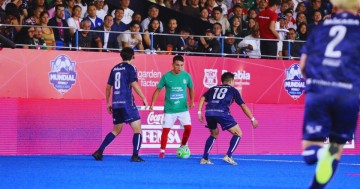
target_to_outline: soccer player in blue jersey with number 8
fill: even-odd
[[[222,84],[211,88],[202,96],[199,103],[198,116],[200,122],[203,122],[202,109],[204,102],[207,102],[205,114],[206,118],[207,126],[205,127],[209,128],[211,134],[207,140],[205,146],[204,154],[199,164],[213,164],[208,157],[211,149],[219,133],[219,130],[217,126],[218,122],[221,126],[222,130],[226,130],[230,132],[233,136],[230,141],[230,145],[228,151],[223,160],[232,165],[237,165],[237,164],[232,157],[232,153],[234,152],[238,145],[242,136],[242,132],[239,126],[230,113],[230,106],[234,101],[240,106],[242,110],[251,121],[253,128],[258,128],[258,122],[253,115],[242,99],[240,94],[237,89],[233,87],[234,83],[234,74],[230,72],[223,73],[221,78]]]
[[[306,78],[306,93],[305,110],[303,128],[303,153],[304,161],[308,164],[317,164],[316,170],[310,188],[324,188],[331,179],[338,165],[343,149],[345,143],[353,138],[359,113],[360,75],[360,18],[356,15],[360,5],[360,0],[330,0],[334,7],[335,14],[330,18],[325,20],[311,33],[302,51],[301,62],[301,66],[303,73]],[[328,145],[324,145],[324,141],[328,138],[331,143]]]
[[[102,160],[103,156],[103,152],[106,146],[110,144],[121,131],[124,123],[129,123],[134,133],[133,138],[133,154],[131,158],[131,162],[143,162],[144,160],[137,155],[140,149],[142,140],[141,131],[141,122],[138,110],[134,102],[134,97],[132,93],[132,88],[134,88],[135,92],[140,96],[144,104],[147,108],[148,103],[137,82],[137,72],[135,67],[130,63],[134,58],[134,50],[128,47],[124,47],[120,53],[123,60],[123,62],[119,64],[112,68],[108,81],[106,89],[106,94],[107,108],[108,112],[113,115],[113,122],[114,126],[112,132],[108,133],[98,150],[94,154],[93,152],[93,157],[97,160]],[[112,87],[112,103],[110,100],[110,96]]]

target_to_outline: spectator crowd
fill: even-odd
[[[107,0],[0,0],[0,29],[0,34],[17,44],[19,48],[70,50],[117,51],[125,47],[130,47],[139,52],[202,54],[209,56],[218,56],[283,59],[299,58],[301,46],[311,31],[326,18],[331,17],[332,6],[329,0],[183,0],[149,0],[152,4],[145,14],[132,11],[131,6],[131,0],[120,0],[120,7],[107,6]],[[213,26],[195,35],[187,25],[180,25],[177,19],[170,17],[167,21],[159,19],[160,7],[171,9],[192,17],[202,23],[209,23]],[[141,16],[148,14],[145,18]]]

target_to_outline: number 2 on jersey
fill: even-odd
[[[340,58],[342,53],[339,50],[337,51],[334,50],[337,45],[344,39],[347,29],[346,27],[341,25],[336,25],[338,26],[334,26],[330,29],[329,34],[330,37],[334,37],[328,44],[326,47],[325,54],[326,57],[333,58]]]
[[[220,89],[218,88],[214,88],[215,91],[213,95],[213,99],[223,99],[225,97],[226,93],[228,90],[227,88],[220,88]]]

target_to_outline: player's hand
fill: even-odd
[[[145,107],[145,111],[148,107],[149,106],[147,101],[145,97],[143,100],[143,104]]]
[[[258,121],[255,119],[256,120],[252,121],[252,125],[255,130],[258,126]]]
[[[203,118],[202,114],[198,114],[198,118],[201,124],[202,122],[203,124]]]
[[[194,102],[190,102],[189,106],[190,108],[194,108],[195,107],[195,103]]]
[[[112,105],[111,104],[107,104],[107,110],[111,115],[113,112]]]

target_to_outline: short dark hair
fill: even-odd
[[[133,27],[135,25],[140,25],[138,26],[142,25],[137,21],[134,20],[130,22],[129,27]]]
[[[61,4],[59,4],[55,6],[55,11],[56,11],[61,7],[63,7],[65,10],[65,5]]]
[[[132,48],[128,47],[125,47],[121,50],[120,55],[123,60],[124,61],[128,61],[133,59],[134,55],[134,50]]]
[[[175,61],[179,61],[184,62],[184,60],[183,56],[179,55],[177,55],[173,57],[173,64]]]
[[[269,5],[269,7],[272,7],[274,5],[281,5],[281,0],[270,0]]]
[[[230,72],[226,72],[224,73],[223,73],[221,77],[221,81],[222,83],[227,82],[234,80],[234,76],[236,76],[232,73]]]

